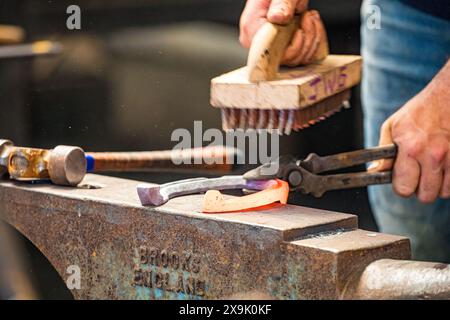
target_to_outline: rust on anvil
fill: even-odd
[[[367,266],[361,276],[354,278],[355,282],[350,282],[344,295],[344,298],[361,299],[399,299],[403,300],[420,299],[450,299],[450,265],[440,263],[409,261],[382,259],[374,262]]]
[[[48,163],[50,156],[50,151],[48,150],[31,148],[14,148],[14,152],[10,156],[8,164],[8,171],[11,177],[24,180],[40,178],[41,179],[50,179],[47,162]]]
[[[172,199],[161,207],[154,208],[141,206],[136,191],[137,181],[92,175],[88,175],[78,188],[66,188],[48,185],[31,185],[10,181],[0,181],[0,209],[6,220],[37,246],[53,265],[65,281],[67,266],[78,265],[81,272],[81,289],[71,291],[76,298],[93,299],[194,299],[257,296],[276,298],[340,298],[341,290],[352,270],[359,272],[374,260],[382,258],[404,259],[409,257],[409,243],[405,238],[382,235],[370,236],[364,231],[357,231],[357,216],[294,206],[276,207],[266,211],[210,215],[201,214],[201,194]]]
[[[354,230],[348,232],[325,234],[302,240],[294,241],[288,244],[289,259],[293,259],[288,263],[304,271],[295,282],[298,287],[305,289],[299,291],[307,293],[297,298],[334,299],[342,296],[346,286],[350,280],[358,277],[368,264],[376,260],[385,258],[396,259],[410,259],[410,248],[409,241],[403,237],[361,230]]]

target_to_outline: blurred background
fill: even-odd
[[[192,131],[194,120],[203,120],[203,129],[221,127],[220,111],[209,106],[209,90],[211,78],[246,64],[247,53],[238,43],[238,27],[240,14],[245,4],[245,0],[86,0],[82,1],[12,0],[0,0],[0,24],[18,25],[25,30],[24,43],[41,40],[61,41],[64,50],[59,54],[44,57],[0,59],[0,138],[12,140],[17,145],[51,148],[60,144],[81,146],[85,151],[144,150],[170,149],[176,144],[169,139],[175,128],[185,128]],[[303,157],[312,152],[324,155],[362,148],[362,119],[358,87],[353,92],[352,107],[309,129],[281,138],[281,152]],[[339,1],[311,0],[310,7],[320,11],[327,28],[332,53],[359,54],[359,18],[360,0]],[[321,200],[297,194],[291,196],[289,203],[357,214],[362,228],[377,230],[367,200],[365,189],[329,193]],[[60,278],[36,248],[22,237],[18,245],[25,247],[28,265],[24,273],[32,280],[38,298],[70,299],[71,295]],[[120,175],[127,178],[159,183],[189,177],[182,174],[147,173]],[[74,4],[81,8],[81,30],[67,30],[67,7]],[[20,237],[13,229],[9,231]]]

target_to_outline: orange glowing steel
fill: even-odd
[[[276,180],[276,184],[269,188],[259,192],[249,195],[225,200],[222,194],[216,190],[211,190],[207,192],[204,198],[202,211],[205,213],[221,213],[228,212],[243,211],[255,208],[259,208],[277,202],[279,202],[286,205],[289,193],[289,186],[287,182],[280,180]]]

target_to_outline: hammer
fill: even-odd
[[[86,153],[80,147],[60,145],[51,150],[14,146],[10,140],[0,140],[0,177],[8,173],[11,179],[26,181],[50,179],[55,185],[76,186],[82,181],[87,172],[109,172],[113,171],[128,172],[135,171],[169,170],[173,171],[185,170],[229,172],[232,168],[232,160],[236,152],[236,149],[219,146],[178,150],[131,152],[108,152]]]

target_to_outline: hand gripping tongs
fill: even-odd
[[[283,156],[272,162],[270,162],[246,173],[243,177],[248,180],[265,180],[277,178],[288,182],[291,191],[300,191],[305,194],[310,194],[316,197],[321,197],[326,191],[364,187],[369,185],[384,184],[392,183],[392,172],[388,171],[384,172],[365,172],[319,175],[323,173],[351,167],[382,159],[396,158],[398,148],[394,145],[388,145],[379,147],[338,154],[322,157],[315,154],[311,154],[304,160],[297,160],[291,156]]]

